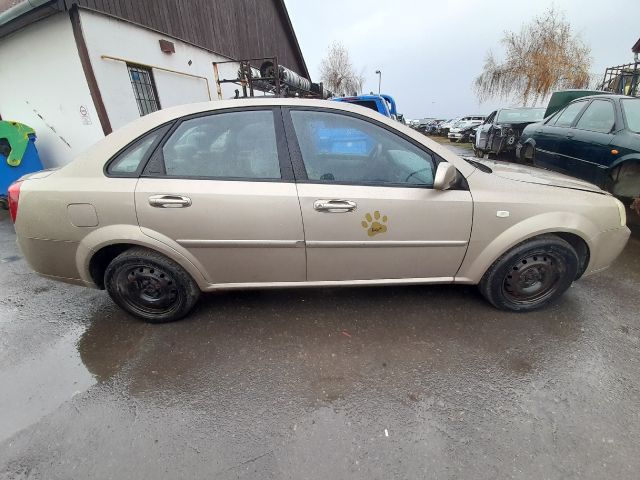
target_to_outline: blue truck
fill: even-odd
[[[345,102],[359,105],[376,111],[387,117],[397,120],[402,121],[402,116],[397,114],[396,102],[390,95],[382,94],[379,95],[373,94],[365,95],[343,97],[336,97],[331,99],[335,101]]]

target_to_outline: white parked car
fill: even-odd
[[[469,117],[464,117],[453,125],[449,130],[448,137],[451,142],[461,142],[469,139],[469,136],[474,128],[482,124],[486,117],[482,116],[467,116]]]

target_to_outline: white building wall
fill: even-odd
[[[139,117],[139,112],[125,62],[107,58],[103,56],[118,58],[134,63],[156,67],[152,68],[160,104],[162,108],[188,103],[218,99],[212,64],[215,61],[224,61],[229,59],[134,24],[86,10],[81,10],[81,24],[93,68],[111,125],[114,130]],[[159,39],[167,39],[175,44],[175,53],[170,54],[161,52]],[[226,65],[221,71],[221,77],[235,77],[238,67],[237,63]],[[223,98],[232,98],[236,86],[223,84]],[[207,78],[195,78],[184,74],[194,75]],[[175,71],[170,72],[159,68]]]
[[[35,23],[7,37],[0,40],[0,113],[4,120],[14,120],[28,125],[35,129],[38,138],[36,144],[45,167],[53,167],[66,164],[82,151],[101,138],[103,134],[81,65],[68,14],[61,13]],[[86,115],[80,114],[82,108]]]

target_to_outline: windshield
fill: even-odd
[[[623,107],[624,113],[627,123],[628,128],[632,131],[636,133],[640,133],[640,99],[625,99],[621,102]]]
[[[519,109],[510,109],[500,110],[497,116],[496,123],[510,123],[533,122],[543,121],[545,109],[543,108],[521,108]]]

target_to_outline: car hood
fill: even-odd
[[[588,182],[565,175],[540,168],[530,167],[508,162],[473,158],[472,160],[485,165],[492,169],[494,175],[511,180],[528,183],[552,186],[599,193],[606,193],[595,185]]]

